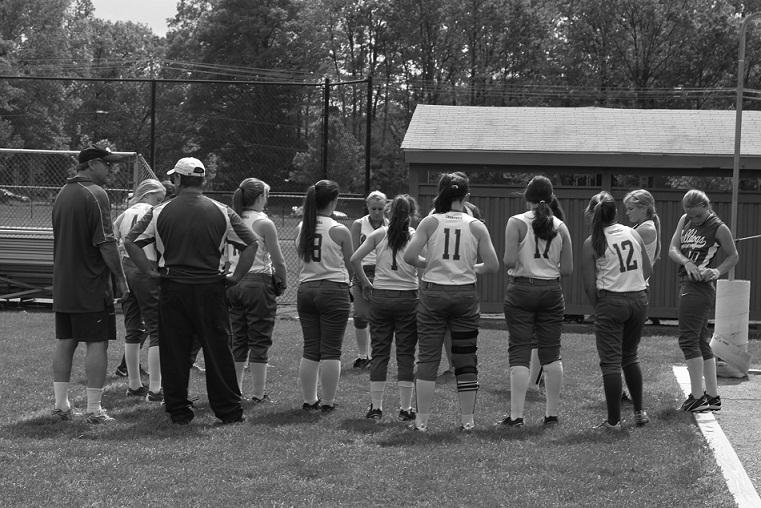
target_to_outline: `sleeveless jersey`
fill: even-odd
[[[373,285],[376,289],[399,290],[414,290],[418,289],[418,284],[417,267],[406,263],[403,258],[404,253],[409,243],[397,251],[395,259],[392,256],[392,250],[388,244],[387,227],[384,226],[386,233],[381,241],[377,244],[375,249],[376,259],[376,270]],[[414,233],[414,229],[409,228],[410,238]]]
[[[477,252],[478,242],[470,226],[476,219],[466,213],[454,211],[441,214],[431,214],[438,219],[438,225],[427,241],[428,255],[428,264],[422,277],[423,281],[437,284],[454,285],[463,285],[475,283],[476,277],[474,266],[477,261]]]
[[[701,270],[708,268],[714,258],[717,251],[720,245],[716,237],[717,230],[724,223],[713,212],[700,226],[693,226],[687,218],[680,233],[681,253],[687,257]],[[679,266],[679,276],[687,276],[684,266]]]
[[[129,257],[124,246],[124,239],[135,224],[149,211],[154,207],[147,203],[136,203],[123,212],[117,219],[114,225],[115,232],[118,240],[118,249],[122,257]],[[156,248],[154,244],[149,244],[142,248],[148,260],[155,262],[158,258]]]
[[[658,239],[657,235],[651,242],[645,242],[645,249],[650,260],[651,264],[655,262],[655,258],[656,254]],[[655,225],[653,220],[647,219],[633,228],[637,229],[641,226],[648,223],[655,229]]]
[[[270,254],[262,238],[254,232],[257,238],[258,246],[254,261],[248,273],[260,273],[270,275],[273,273],[273,269]],[[267,215],[263,212],[251,210],[244,210],[241,216],[243,222],[253,233],[253,225],[258,221],[268,219]],[[233,273],[239,261],[239,251],[230,245],[228,248],[228,258],[230,263],[229,272]]]
[[[304,262],[303,258],[300,259],[299,283],[313,281],[324,280],[349,284],[348,272],[345,266],[341,246],[332,240],[329,233],[330,229],[340,224],[330,217],[318,216],[310,262]],[[296,239],[298,246],[302,224],[301,222],[298,227],[299,232]]]
[[[370,220],[370,216],[366,215],[361,218],[360,221],[361,226],[359,244],[363,243],[368,236],[377,229],[372,224]],[[362,266],[369,266],[376,265],[376,251],[372,251],[360,261]],[[381,227],[388,225],[388,221],[384,218]],[[354,249],[360,246],[357,244]]]
[[[603,228],[607,245],[603,256],[595,260],[596,270],[596,289],[601,290],[607,290],[613,292],[627,292],[645,290],[647,286],[643,273],[642,250],[632,228],[617,223]]]
[[[513,216],[527,225],[526,234],[519,245],[517,259],[514,267],[508,269],[508,275],[519,277],[528,277],[540,279],[556,279],[560,277],[559,265],[562,246],[562,237],[558,234],[548,242],[535,236],[532,226],[534,215],[533,210]],[[553,224],[556,232],[562,223],[558,218],[553,217]]]

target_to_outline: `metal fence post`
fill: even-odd
[[[366,196],[370,194],[371,158],[371,147],[372,111],[372,75],[369,75],[367,79],[367,94],[366,117],[366,128],[365,151],[365,190],[364,195]]]
[[[328,164],[328,148],[329,112],[330,90],[330,82],[329,78],[325,78],[324,89],[324,101],[323,122],[322,145],[322,165],[323,179],[328,179],[328,172],[327,168]]]
[[[150,164],[155,173],[156,155],[156,146],[155,142],[156,136],[155,132],[156,122],[156,92],[157,82],[154,78],[151,82],[151,112],[150,135]]]

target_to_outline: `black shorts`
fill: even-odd
[[[108,304],[103,311],[87,313],[73,313],[55,312],[55,319],[56,339],[73,339],[80,342],[98,342],[116,340],[116,321],[114,307],[112,304]]]

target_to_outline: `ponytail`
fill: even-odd
[[[465,199],[469,191],[469,185],[468,180],[459,174],[455,173],[443,174],[438,185],[439,191],[434,200],[434,213],[440,214],[451,211],[451,206],[453,201]]]
[[[540,201],[534,209],[534,218],[532,221],[532,228],[535,236],[543,240],[548,241],[552,240],[557,234],[557,232],[554,226],[553,213],[551,206],[544,201]]]
[[[333,201],[339,196],[339,188],[336,182],[329,180],[321,180],[308,188],[304,199],[303,208],[303,217],[297,250],[299,258],[305,262],[312,262],[312,258],[317,222],[318,212],[323,210]]]
[[[245,178],[240,184],[233,194],[233,209],[237,214],[241,215],[243,211],[252,206],[259,197],[263,194],[267,195],[270,189],[268,184],[256,178]]]
[[[407,244],[410,238],[409,230],[411,217],[415,216],[417,212],[417,203],[411,196],[404,194],[395,197],[391,204],[389,225],[387,231],[388,244],[392,251],[392,259],[396,259],[397,252]]]
[[[614,199],[608,192],[602,191],[591,198],[586,210],[586,214],[592,216],[592,222],[591,241],[593,250],[596,258],[604,257],[607,244],[604,232],[604,228],[615,223],[617,211]]]

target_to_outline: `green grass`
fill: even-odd
[[[275,404],[247,408],[245,424],[216,428],[206,400],[203,375],[193,373],[190,392],[200,397],[196,420],[188,427],[173,427],[160,407],[125,397],[126,381],[109,377],[103,403],[117,423],[91,427],[80,420],[53,423],[48,415],[53,403],[50,368],[53,340],[52,313],[0,312],[0,346],[3,357],[0,384],[0,490],[4,506],[71,505],[121,506],[126,505],[220,506],[229,505],[286,506],[320,505],[517,506],[730,506],[734,504],[715,463],[691,416],[674,410],[681,397],[670,366],[683,361],[673,336],[646,336],[641,347],[647,405],[653,423],[643,428],[633,428],[627,406],[625,433],[600,436],[588,429],[603,419],[605,411],[593,335],[571,332],[563,335],[563,358],[566,375],[559,427],[547,431],[535,423],[543,414],[543,400],[533,396],[527,404],[527,426],[522,429],[497,429],[491,425],[509,406],[505,331],[483,328],[480,337],[480,383],[476,432],[459,434],[454,383],[439,384],[429,434],[410,433],[395,418],[397,399],[395,382],[387,386],[385,405],[387,416],[379,425],[363,418],[369,398],[368,373],[347,369],[342,375],[336,412],[325,416],[302,413],[296,376],[302,336],[296,320],[277,320],[268,390]],[[77,352],[71,390],[75,406],[84,407],[84,354]],[[348,331],[344,356],[346,367],[354,358],[353,333]],[[123,349],[121,341],[109,349],[111,373]]]

